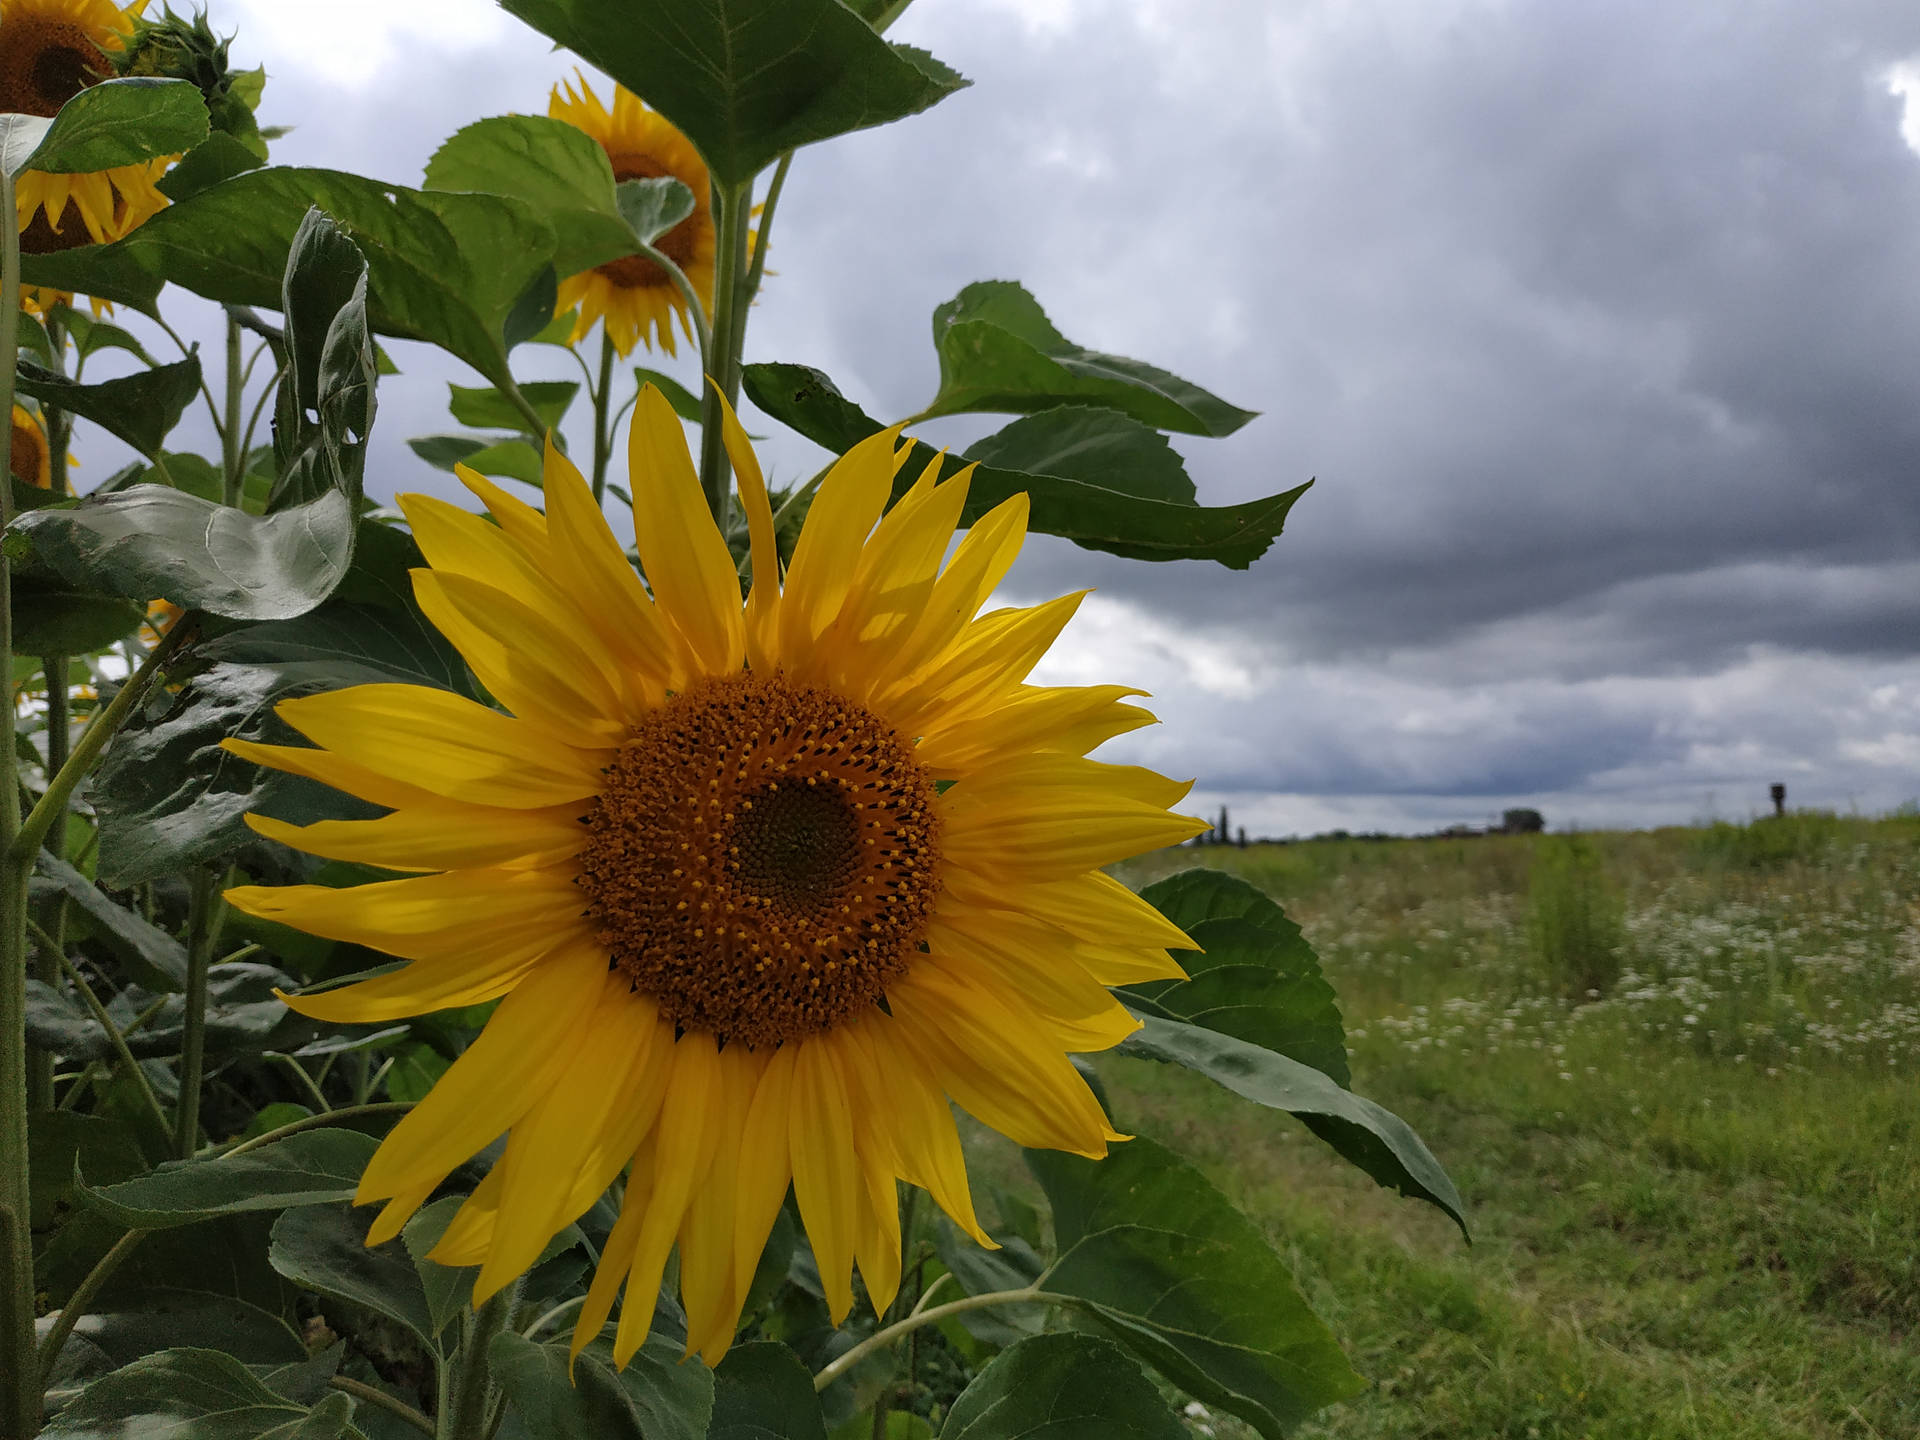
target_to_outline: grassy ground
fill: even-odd
[[[1920,823],[1795,817],[1753,826],[1590,836],[1587,862],[1570,864],[1554,836],[1168,851],[1135,867],[1135,882],[1198,862],[1234,870],[1269,890],[1307,930],[1343,999],[1359,1090],[1404,1115],[1447,1165],[1470,1205],[1476,1243],[1469,1249],[1438,1214],[1379,1191],[1290,1122],[1252,1108],[1188,1075],[1133,1061],[1104,1065],[1121,1125],[1164,1138],[1201,1163],[1277,1241],[1375,1389],[1308,1432],[1319,1437],[1741,1437],[1920,1437]],[[1598,1000],[1584,992],[1596,926],[1617,971]],[[1568,886],[1585,887],[1572,909],[1599,917],[1574,935],[1540,919],[1569,911]],[[1242,1436],[1235,1422],[1198,1418],[1200,1433]]]

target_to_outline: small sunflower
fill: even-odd
[[[608,156],[616,181],[672,177],[688,186],[695,200],[692,214],[654,241],[655,248],[679,265],[706,309],[712,305],[716,240],[707,167],[691,143],[674,126],[624,87],[616,86],[611,112],[582,77],[577,88],[571,82],[553,88],[548,115],[575,126],[599,143]],[[556,315],[578,308],[573,342],[586,338],[596,320],[603,320],[616,350],[624,357],[642,340],[676,355],[675,321],[690,340],[694,334],[685,301],[664,270],[638,254],[615,260],[560,281]]]
[[[1169,811],[1190,785],[1085,757],[1102,741],[1153,721],[1125,687],[1031,687],[1023,679],[1076,611],[1082,595],[975,616],[1021,548],[1028,501],[1017,495],[977,520],[943,567],[968,491],[967,473],[936,484],[937,461],[883,517],[905,451],[884,431],[841,458],[822,484],[781,586],[765,483],[732,412],[725,433],[749,519],[755,583],[743,607],[734,562],[704,503],[678,418],[657,390],[644,389],[631,430],[630,457],[644,589],[571,462],[547,448],[544,516],[463,467],[497,524],[425,495],[400,500],[431,568],[414,571],[418,601],[511,715],[433,688],[376,683],[282,703],[278,713],[319,748],[225,741],[231,752],[392,807],[385,818],[295,826],[252,815],[259,833],[313,854],[426,874],[354,887],[240,887],[227,895],[244,912],[411,960],[399,971],[287,1003],[327,1022],[369,1022],[500,999],[478,1039],[384,1140],[355,1197],[385,1203],[369,1241],[391,1238],[454,1168],[504,1134],[506,1146],[432,1254],[449,1265],[479,1265],[477,1303],[523,1274],[549,1240],[628,1171],[622,1205],[573,1336],[575,1353],[600,1332],[624,1283],[614,1358],[623,1365],[647,1336],[668,1252],[678,1243],[689,1350],[716,1364],[731,1343],[760,1252],[791,1183],[836,1324],[851,1310],[855,1263],[878,1310],[896,1294],[902,1260],[895,1180],[922,1187],[982,1245],[949,1099],[1020,1144],[1100,1157],[1118,1136],[1068,1055],[1110,1048],[1137,1027],[1106,986],[1181,974],[1166,951],[1192,942],[1099,867],[1197,834],[1205,824]]]
[[[13,477],[28,485],[41,489],[51,489],[51,454],[47,436],[39,417],[16,402],[11,409],[11,447],[9,468]]]
[[[51,117],[76,93],[112,75],[112,56],[121,51],[145,0],[124,8],[107,0],[0,0],[0,111]],[[169,203],[155,185],[176,157],[159,158],[82,175],[24,171],[17,184],[17,219],[23,252],[43,254],[122,238]]]

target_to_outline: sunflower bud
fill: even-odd
[[[158,20],[136,17],[124,49],[114,57],[116,71],[123,76],[146,76],[186,80],[199,88],[207,102],[212,128],[233,135],[265,159],[265,145],[253,113],[261,98],[265,76],[263,68],[237,72],[231,69],[229,51],[233,36],[219,37],[210,29],[205,10],[184,18],[167,6]]]

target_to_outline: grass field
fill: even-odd
[[[1246,1105],[1192,1076],[1139,1062],[1104,1063],[1120,1126],[1167,1139],[1200,1163],[1272,1236],[1375,1388],[1306,1432],[1317,1437],[1620,1437],[1903,1437],[1920,1436],[1920,821],[1794,816],[1743,827],[1589,835],[1579,864],[1558,836],[1162,851],[1127,872],[1134,883],[1198,863],[1234,870],[1271,892],[1304,927],[1343,999],[1358,1089],[1409,1119],[1447,1166],[1471,1206],[1472,1248],[1437,1213],[1377,1190],[1293,1123]],[[1577,992],[1596,928],[1618,971],[1599,998]],[[1237,1422],[1199,1417],[1196,1431],[1238,1438]],[[1557,924],[1570,907],[1586,928]]]

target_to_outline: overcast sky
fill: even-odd
[[[925,116],[802,152],[781,206],[747,358],[814,364],[878,417],[912,414],[934,390],[929,313],[973,279],[1020,279],[1076,342],[1153,361],[1263,414],[1229,440],[1178,440],[1205,503],[1230,503],[1318,479],[1273,550],[1247,573],[1194,562],[1147,566],[1034,539],[1008,584],[1011,599],[1098,586],[1043,676],[1141,684],[1165,722],[1109,749],[1197,781],[1196,806],[1228,805],[1253,834],[1430,829],[1532,804],[1557,828],[1747,817],[1784,780],[1792,803],[1881,812],[1920,793],[1920,6],[1906,0],[918,0],[892,35],[932,50],[975,82]],[[573,62],[483,0],[212,0],[240,62],[269,68],[263,121],[297,126],[275,157],[414,183],[439,140],[480,115],[544,110],[547,89]],[[403,376],[383,385],[371,490],[438,487],[403,440],[446,428],[444,381],[474,378],[422,346],[397,346]],[[788,436],[765,447],[781,474],[811,470],[815,452]],[[527,374],[574,374],[559,352],[521,351]],[[964,442],[999,422],[930,426],[930,439]]]

